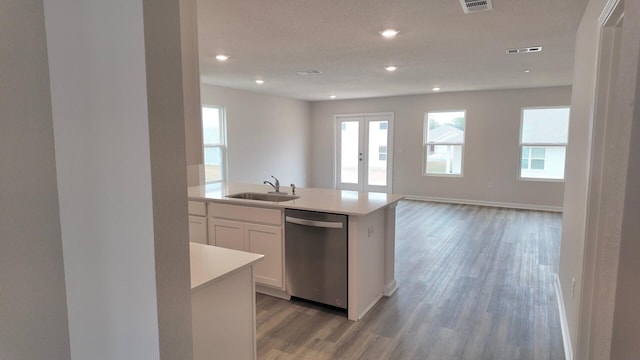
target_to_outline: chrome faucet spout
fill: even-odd
[[[269,181],[265,180],[263,183],[263,184],[267,184],[271,185],[274,189],[275,192],[278,193],[280,192],[280,183],[278,179],[273,176],[271,176],[274,180],[275,178],[275,184]]]
[[[272,175],[271,176],[275,181],[275,185],[274,187],[276,192],[279,192],[280,187],[280,183],[278,179]]]
[[[270,181],[266,181],[266,180],[262,183],[265,184],[271,185],[274,189],[275,190],[276,190],[276,186],[272,183]]]

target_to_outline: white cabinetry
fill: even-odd
[[[209,218],[209,244],[221,247],[238,250],[242,251],[246,249],[244,237],[244,225],[242,222],[225,220],[214,218]]]
[[[247,242],[249,252],[256,253],[264,255],[264,260],[255,266],[255,273],[256,281],[260,283],[278,288],[283,288],[283,244],[282,227],[278,227],[247,223],[244,227],[244,237]]]
[[[230,205],[217,203],[208,203],[208,214],[209,244],[226,248],[256,253],[264,255],[264,260],[255,265],[255,275],[256,283],[284,290],[284,249],[282,223],[282,210],[247,206]]]
[[[208,238],[207,233],[207,229],[206,206],[204,202],[196,201],[188,201],[189,221],[189,238],[190,242],[194,242],[203,244],[207,244]]]

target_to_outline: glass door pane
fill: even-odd
[[[347,184],[358,184],[359,177],[359,165],[361,157],[359,151],[359,121],[342,121],[340,127],[341,137],[340,152],[340,182]]]
[[[368,140],[368,167],[367,171],[368,185],[379,186],[387,186],[387,176],[388,136],[388,121],[370,121],[368,131],[369,135]]]
[[[336,169],[336,188],[342,190],[381,192],[391,192],[393,152],[393,114],[379,113],[381,114],[360,114],[336,116]]]

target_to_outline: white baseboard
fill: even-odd
[[[259,285],[261,284],[256,284],[256,292],[259,293],[286,300],[290,300],[290,295],[285,292],[285,291],[267,286]]]
[[[564,347],[565,357],[566,360],[573,360],[573,354],[571,341],[566,314],[560,281],[557,274],[555,277],[555,288],[559,311],[559,315],[561,324],[562,335]]]
[[[515,203],[510,203],[486,201],[465,199],[420,196],[409,195],[404,198],[408,200],[412,200],[447,203],[471,205],[506,208],[542,211],[559,212],[563,212],[563,207],[525,204]]]
[[[357,314],[357,319],[353,319],[349,318],[349,319],[354,321],[358,321],[364,317],[380,300],[385,295],[381,294],[379,294],[381,295],[374,300],[371,304],[359,314]]]
[[[396,291],[398,288],[396,280],[394,279],[393,281],[388,284],[385,285],[383,294],[385,295],[383,296],[389,297],[393,295]]]

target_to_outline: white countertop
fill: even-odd
[[[190,258],[191,280],[191,288],[192,292],[201,287],[216,281],[226,276],[262,260],[263,255],[240,251],[213,246],[190,242]]]
[[[273,190],[269,185],[253,184],[220,183],[188,187],[188,196],[189,200],[220,202],[232,204],[274,208],[287,208],[353,215],[365,215],[401,200],[404,195],[383,193],[311,188],[296,188],[296,194],[299,198],[293,200],[278,202],[251,200],[229,198],[225,196],[245,192],[253,192],[266,193]],[[291,188],[287,186],[282,186],[280,191],[285,191],[291,194]]]

